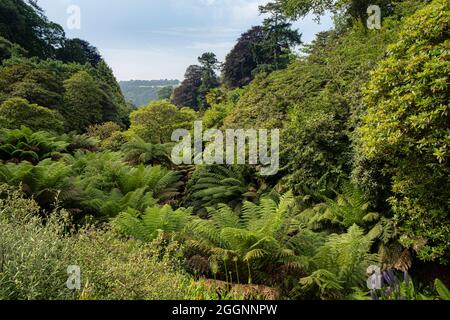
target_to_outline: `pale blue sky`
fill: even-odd
[[[191,64],[197,63],[197,57],[204,52],[211,51],[222,61],[234,45],[237,38],[252,26],[260,24],[263,18],[258,14],[258,6],[268,2],[268,0],[38,0],[38,4],[44,9],[49,19],[62,25],[65,29],[68,37],[84,39],[97,46],[119,80],[142,79],[182,79],[186,68]],[[317,32],[330,29],[332,25],[331,18],[325,17],[319,25],[310,18],[294,23],[302,34],[304,42],[310,42]],[[68,30],[67,25],[68,15],[67,8],[71,5],[78,5],[81,10],[81,30]]]

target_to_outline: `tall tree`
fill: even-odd
[[[205,111],[208,107],[206,96],[209,91],[219,86],[220,82],[215,72],[219,67],[219,62],[216,57],[214,53],[209,52],[205,53],[200,57],[198,59],[202,67],[202,82],[199,88],[198,93],[198,108]]]
[[[350,17],[352,20],[358,19],[364,23],[368,17],[367,10],[370,5],[377,5],[381,7],[383,11],[383,17],[385,17],[392,12],[392,6],[393,0],[276,0],[280,3],[284,13],[291,18],[302,18],[309,14],[315,15],[317,19],[326,14],[327,10],[336,14],[340,13],[341,15]]]
[[[263,23],[264,40],[257,45],[256,54],[258,67],[258,71],[264,71],[269,72],[286,68],[290,60],[291,48],[297,45],[301,44],[301,35],[297,32],[299,31],[291,29],[292,25],[284,14],[281,2],[277,1],[260,7],[260,13],[269,15]]]
[[[93,46],[87,41],[75,38],[77,39],[66,39],[64,42],[62,47],[57,50],[56,57],[60,60],[64,62],[72,62],[82,64],[90,63],[94,67],[103,60],[97,48]]]
[[[190,65],[185,74],[185,78],[181,85],[174,90],[174,94],[171,102],[179,107],[189,107],[198,110],[198,93],[199,89],[202,84],[202,80],[203,70],[201,66],[195,65]]]
[[[257,58],[255,55],[255,48],[263,41],[264,37],[263,27],[259,26],[255,26],[246,32],[242,34],[237,43],[232,50],[227,56],[222,69],[223,80],[226,86],[230,88],[235,88],[244,86],[250,83],[253,78],[253,72],[257,67]]]
[[[60,111],[66,120],[66,126],[68,130],[83,132],[91,125],[100,123],[102,120],[102,92],[94,78],[84,71],[80,71],[64,82],[65,93],[64,96],[64,104]]]
[[[62,46],[65,36],[63,28],[59,25],[48,21],[42,10],[37,4],[35,0],[2,0],[0,3],[0,35],[13,43],[16,43],[28,51],[31,56],[36,56],[44,58],[50,58],[54,57],[56,49]]]

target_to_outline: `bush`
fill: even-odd
[[[124,241],[111,231],[98,231],[87,229],[74,236],[63,232],[67,229],[63,219],[64,212],[54,212],[44,225],[38,215],[40,208],[33,200],[25,199],[20,192],[3,185],[0,188],[0,267],[0,300],[41,299],[47,300],[60,299],[145,299],[175,300],[188,298],[188,279],[174,269],[174,264],[168,259],[160,259],[152,246],[132,241]],[[78,265],[81,270],[81,291],[71,291],[65,286],[68,278],[67,269],[69,265]]]
[[[131,115],[131,123],[130,132],[138,136],[147,142],[156,143],[167,143],[171,142],[171,137],[174,130],[179,129],[185,129],[189,130],[193,127],[193,123],[196,118],[196,113],[192,110],[188,108],[179,109],[175,106],[165,101],[156,101],[147,106],[135,111]]]
[[[59,132],[63,130],[63,120],[61,116],[58,112],[34,104],[30,104],[27,100],[20,98],[12,98],[7,100],[0,105],[0,127],[12,129],[18,129],[22,126],[26,126],[35,131],[43,130]]]
[[[449,131],[450,127],[449,90],[450,57],[449,53],[450,13],[448,0],[436,0],[407,19],[396,43],[390,48],[388,56],[372,74],[372,79],[366,87],[364,101],[369,109],[360,133],[362,146],[361,151],[369,161],[378,162],[382,161],[383,165],[379,171],[392,177],[392,195],[390,203],[396,213],[396,219],[404,233],[402,241],[405,246],[415,248],[422,260],[441,260],[448,263],[450,255],[449,201],[450,195],[450,174]]]

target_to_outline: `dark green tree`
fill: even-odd
[[[205,53],[200,57],[198,59],[202,67],[202,82],[198,90],[198,108],[201,110],[206,110],[208,107],[206,96],[209,91],[219,86],[220,82],[215,72],[219,67],[219,62],[217,59],[215,54],[209,52]]]
[[[64,104],[60,111],[66,121],[66,128],[72,131],[83,132],[91,125],[102,122],[102,92],[94,78],[84,71],[80,71],[64,82],[65,93],[64,96]]]
[[[88,42],[84,40],[78,39],[66,39],[64,42],[62,47],[58,49],[56,54],[56,58],[64,62],[68,63],[72,62],[82,64],[90,63],[93,66],[97,66],[97,64],[103,60],[97,48],[93,46]]]
[[[65,38],[65,34],[63,28],[57,24],[48,21],[41,9],[34,0],[2,0],[0,3],[0,35],[8,40],[12,43],[16,43],[28,51],[31,56],[36,56],[44,58],[50,58],[54,57],[56,48],[61,47]]]
[[[199,89],[202,84],[202,80],[203,70],[201,66],[195,65],[190,65],[185,74],[185,78],[181,85],[175,89],[173,94],[172,103],[180,107],[189,107],[198,110],[198,93]]]
[[[260,13],[270,15],[263,21],[263,28],[264,38],[256,47],[257,71],[271,72],[277,70],[283,69],[287,67],[290,61],[291,53],[291,48],[302,43],[301,40],[301,35],[297,32],[299,31],[291,29],[292,25],[288,20],[288,18],[284,15],[281,4],[277,1],[260,7]]]
[[[258,65],[256,60],[261,60],[256,57],[256,47],[263,41],[264,37],[263,27],[257,25],[241,35],[237,43],[232,50],[227,56],[222,69],[223,80],[225,85],[230,88],[235,88],[244,86],[250,83],[253,79],[253,74]]]

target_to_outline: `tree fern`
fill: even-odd
[[[190,223],[188,230],[191,238],[191,246],[205,254],[213,261],[230,261],[235,260],[241,275],[246,275],[256,281],[274,281],[273,274],[277,268],[283,268],[294,273],[299,272],[306,267],[307,260],[298,249],[300,248],[292,245],[296,241],[290,241],[291,237],[297,237],[300,229],[294,229],[295,213],[293,209],[294,201],[292,193],[286,193],[277,204],[273,199],[262,199],[260,206],[246,201],[242,207],[242,212],[237,211],[226,205],[221,204],[214,208],[209,208],[209,220],[196,219]],[[290,237],[286,237],[286,230],[290,231]],[[232,263],[228,268],[234,267]]]
[[[59,157],[60,153],[66,150],[68,143],[59,139],[53,135],[47,132],[34,132],[25,126],[20,129],[15,130],[1,129],[0,132],[0,159],[13,162],[28,161],[34,164],[36,164],[43,159]]]
[[[148,207],[142,215],[139,211],[133,209],[129,209],[121,214],[113,220],[113,225],[123,234],[130,237],[144,241],[152,241],[157,237],[159,233],[172,233],[182,231],[185,227],[191,218],[192,211],[182,208],[174,211],[168,204],[162,207]]]
[[[326,276],[324,279],[315,281],[319,285],[319,289],[323,292],[324,288],[320,287],[320,283],[327,284],[331,280],[342,285],[343,292],[348,292],[354,287],[362,286],[366,280],[366,271],[368,266],[379,263],[379,256],[370,253],[372,244],[373,243],[368,237],[364,235],[364,230],[355,225],[350,227],[347,233],[339,235],[335,234],[330,236],[327,241],[318,251],[313,260],[311,273],[316,277],[322,275]],[[305,284],[308,280],[302,278],[301,283]],[[320,272],[317,270],[326,270]],[[331,278],[330,274],[334,275]]]
[[[171,163],[170,155],[173,144],[153,144],[145,142],[142,138],[136,137],[131,141],[123,145],[122,150],[126,155],[125,158],[126,161],[133,165],[144,164],[156,165],[169,164]]]

